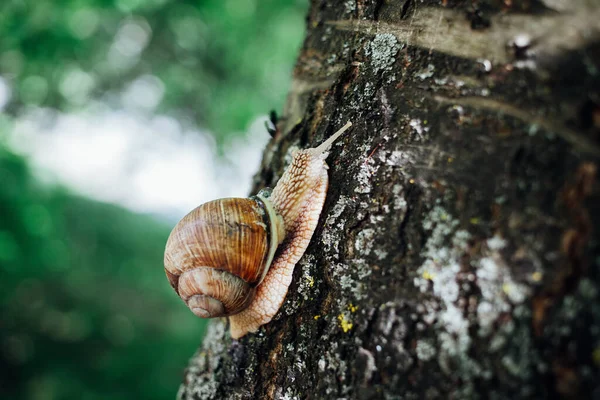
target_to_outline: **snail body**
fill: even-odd
[[[167,242],[164,259],[166,275],[171,285],[195,315],[204,318],[229,316],[231,336],[237,339],[271,321],[282,304],[292,279],[294,267],[306,250],[317,224],[326,195],[328,184],[326,157],[332,144],[352,124],[348,123],[318,147],[294,152],[292,161],[272,191],[264,190],[254,197],[221,199],[204,203],[190,212],[175,226]]]

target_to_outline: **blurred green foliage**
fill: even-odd
[[[226,135],[245,128],[251,119],[272,109],[281,110],[289,86],[291,72],[304,31],[304,15],[307,8],[307,0],[1,0],[0,5],[0,75],[9,80],[14,92],[8,110],[12,115],[25,105],[47,106],[65,110],[77,109],[96,96],[116,107],[132,106],[122,99],[122,91],[141,77],[153,77],[163,97],[158,107],[158,112],[177,113],[180,120],[188,117],[192,123]],[[136,104],[142,109],[148,105]]]
[[[200,343],[205,322],[192,316],[168,284],[161,266],[164,246],[170,228],[148,216],[137,215],[123,209],[74,196],[59,188],[50,189],[39,185],[31,176],[23,159],[0,148],[0,274],[0,399],[161,399],[174,397],[187,360]]]
[[[296,55],[302,40],[307,1],[297,0],[1,0],[0,5],[0,78],[10,89],[10,98],[3,111],[0,95],[0,372],[0,399],[174,399],[186,362],[200,344],[205,324],[190,313],[168,284],[162,269],[163,250],[171,225],[113,206],[76,196],[64,188],[44,186],[35,180],[24,159],[6,148],[1,137],[24,112],[40,106],[72,113],[100,102],[114,108],[145,114],[165,113],[193,126],[203,126],[225,135],[242,130],[254,117],[282,107]]]

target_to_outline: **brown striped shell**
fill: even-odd
[[[265,198],[259,196],[255,198],[229,198],[212,201],[201,205],[190,212],[175,226],[167,242],[164,261],[166,274],[171,285],[196,316],[206,318],[233,315],[247,307],[254,297],[257,285],[262,281],[271,263],[276,247],[282,239],[280,235],[283,224],[280,217],[275,215],[271,205]]]

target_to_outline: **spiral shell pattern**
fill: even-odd
[[[264,277],[268,264],[271,235],[270,219],[263,202],[256,198],[226,198],[205,203],[191,211],[174,228],[167,242],[164,261],[166,274],[171,285],[192,311],[198,316],[203,318],[233,315],[247,307],[254,297],[256,287]]]

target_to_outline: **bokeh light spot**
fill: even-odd
[[[75,37],[79,39],[86,39],[96,32],[99,22],[99,17],[98,12],[90,8],[79,8],[74,11],[69,19],[68,24],[69,28]]]
[[[45,78],[41,76],[32,75],[27,77],[22,81],[20,91],[20,95],[21,99],[24,103],[40,105],[45,100],[48,93],[48,84]]]
[[[76,104],[83,104],[87,102],[90,94],[95,85],[95,80],[93,76],[76,67],[74,67],[67,70],[62,76],[59,87],[60,92],[63,96],[66,99],[70,102]]]
[[[0,110],[1,112],[8,103],[11,98],[12,93],[8,81],[0,76]]]

